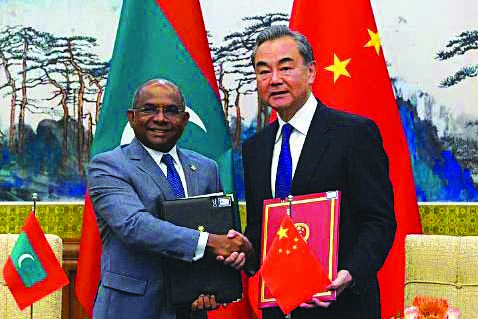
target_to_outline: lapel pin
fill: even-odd
[[[193,164],[190,164],[190,169],[193,171],[195,171],[199,168]]]

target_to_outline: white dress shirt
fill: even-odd
[[[312,93],[310,95],[306,102],[294,115],[288,122],[293,128],[289,141],[292,161],[292,179],[293,179],[302,149],[314,114],[318,103]],[[277,170],[282,141],[282,127],[287,123],[278,116],[279,128],[276,135],[272,158],[271,173],[271,188],[273,197],[275,197],[275,186]]]
[[[176,145],[168,152],[174,160],[174,166],[181,180],[185,195],[186,198],[188,195],[186,180],[184,170],[178,156],[177,151]],[[195,261],[201,259],[204,255],[205,249],[207,244],[209,233],[205,232],[200,232],[198,241],[197,245],[193,259]],[[142,144],[143,146],[153,159],[160,168],[167,178],[167,165],[161,161],[162,158],[165,153],[155,150],[149,148]]]

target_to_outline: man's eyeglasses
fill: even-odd
[[[158,107],[150,106],[146,105],[146,106],[131,109],[131,110],[144,116],[150,116],[154,115],[155,116],[162,112],[164,117],[169,118],[175,118],[179,116],[180,114],[184,113],[184,110],[182,110],[178,107],[174,105],[171,105],[163,107]]]

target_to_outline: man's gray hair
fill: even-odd
[[[251,58],[253,67],[255,68],[255,59],[257,51],[260,45],[267,41],[269,41],[284,37],[290,37],[294,39],[297,45],[298,51],[303,58],[306,65],[315,60],[314,59],[313,50],[311,45],[305,36],[298,32],[290,30],[287,26],[281,25],[276,25],[268,28],[264,30],[257,36],[255,46],[252,53]]]
[[[185,99],[183,94],[179,87],[174,83],[168,80],[161,78],[156,78],[158,79],[153,79],[149,80],[136,89],[134,93],[132,104],[132,108],[136,108],[137,104],[141,91],[146,87],[153,84],[172,87],[173,88],[179,93],[181,104],[180,106],[184,109],[185,109]]]

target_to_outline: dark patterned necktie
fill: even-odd
[[[277,170],[276,180],[275,187],[275,198],[285,198],[290,194],[292,177],[292,161],[289,142],[293,127],[288,123],[282,126],[282,141]]]
[[[173,157],[169,154],[163,154],[161,161],[166,164],[167,168],[167,179],[170,184],[172,189],[176,196],[176,198],[184,198],[185,194],[180,177],[177,171],[174,166],[174,161]]]

